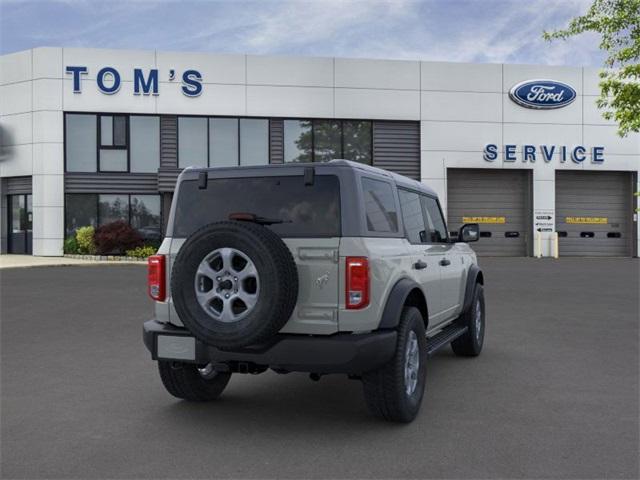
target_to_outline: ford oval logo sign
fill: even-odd
[[[541,109],[555,109],[567,106],[575,100],[576,96],[576,91],[569,85],[557,81],[540,79],[541,80],[529,80],[515,85],[509,92],[510,98],[516,103],[526,108]]]

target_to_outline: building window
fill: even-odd
[[[158,243],[161,241],[161,227],[162,223],[161,212],[161,199],[159,195],[130,195],[130,223],[132,227],[136,229],[147,242]]]
[[[160,119],[156,116],[129,116],[130,134],[130,168],[131,172],[142,173],[156,173],[159,167],[160,151]]]
[[[98,207],[98,196],[94,194],[68,194],[65,198],[65,214],[66,236],[73,235],[78,228],[86,226],[97,227]]]
[[[312,162],[312,126],[310,120],[284,120],[284,159],[285,163],[294,162]]]
[[[99,120],[100,127],[99,132],[100,145],[99,164],[99,170],[103,172],[126,172],[128,168],[127,129],[127,117],[122,115],[100,115]]]
[[[263,165],[269,163],[269,135],[268,131],[269,123],[268,119],[240,119],[240,165]]]
[[[341,153],[342,149],[341,144],[342,142],[341,121],[313,121],[314,162],[323,162],[342,157]]]
[[[136,194],[66,194],[65,199],[65,232],[67,236],[74,235],[77,229],[84,226],[92,226],[96,227],[120,220],[125,221],[138,231],[146,242],[158,245],[161,239],[162,214],[161,199],[160,195]]]
[[[159,116],[133,116],[105,114],[65,114],[65,138],[66,172],[121,172],[154,173],[159,168],[160,158],[160,139]]]
[[[129,196],[125,195],[99,194],[98,213],[98,222],[100,226],[120,220],[129,222]]]
[[[398,231],[398,222],[395,202],[392,189],[390,184],[386,182],[367,178],[362,178],[362,186],[364,198],[366,219],[368,230],[372,232],[389,233],[393,233]]]
[[[372,164],[372,122],[353,120],[346,121],[336,120],[284,120],[284,162],[323,162],[338,158],[342,158],[367,164]]]
[[[239,127],[237,118],[209,118],[209,165],[213,167],[222,166],[237,166],[239,157],[239,140],[238,131]]]
[[[179,167],[184,168],[191,166],[204,167],[208,166],[208,142],[207,138],[208,132],[208,119],[204,117],[178,117],[178,151]]]
[[[97,119],[96,115],[84,114],[66,114],[65,119],[65,144],[66,170],[70,172],[95,172],[97,168]]]
[[[342,158],[366,164],[372,164],[372,125],[370,121],[343,121],[343,149]]]

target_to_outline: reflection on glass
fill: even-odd
[[[150,173],[157,172],[159,167],[160,147],[159,127],[160,121],[158,116],[130,116],[130,152],[131,172],[146,172]]]
[[[127,151],[123,149],[101,149],[100,154],[100,170],[107,172],[122,172],[127,171]]]
[[[319,162],[329,161],[337,158],[341,158],[342,154],[341,141],[341,121],[324,121],[313,121],[313,128],[314,154],[314,161]]]
[[[97,210],[98,208],[97,195],[93,194],[69,194],[65,196],[66,235],[72,235],[79,227],[90,226],[96,226],[97,222]]]
[[[269,163],[268,134],[268,120],[264,119],[240,119],[240,150],[241,154],[240,165],[265,165]]]
[[[128,196],[114,195],[99,195],[99,221],[101,226],[118,220],[123,220],[128,222],[129,214],[129,205]]]
[[[284,159],[285,163],[292,162],[312,162],[312,134],[311,121],[307,120],[284,120]]]
[[[210,160],[210,166],[238,166],[238,118],[211,118],[209,121],[209,138]]]
[[[178,153],[179,167],[184,168],[190,166],[195,166],[206,167],[208,163],[207,140],[207,118],[191,117],[178,117]]]
[[[97,124],[96,115],[74,114],[66,114],[65,119],[65,138],[66,160],[66,170],[70,172],[96,172],[97,168],[96,153]]]
[[[367,121],[343,121],[343,138],[344,150],[342,158],[366,164],[371,164],[372,160],[372,147],[371,122]]]
[[[144,239],[151,242],[158,243],[161,239],[161,201],[159,195],[131,195],[131,226],[137,230]]]

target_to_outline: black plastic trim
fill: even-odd
[[[464,304],[463,303],[462,313],[468,311],[471,305],[473,297],[473,293],[475,288],[475,283],[483,283],[483,273],[477,265],[472,265],[469,269],[467,276],[465,291]],[[480,277],[481,281],[478,281],[478,277]]]
[[[403,278],[395,284],[390,293],[385,306],[379,326],[380,329],[392,329],[397,327],[400,318],[400,314],[407,298],[411,291],[416,288],[420,288],[419,284],[407,278]]]
[[[217,349],[196,339],[196,364],[239,362],[269,367],[280,370],[320,373],[336,373],[359,374],[379,368],[390,360],[395,352],[398,333],[394,330],[380,330],[371,333],[363,334],[341,333],[328,336],[310,335],[277,334],[268,345],[262,345],[230,351]],[[154,319],[144,323],[143,330],[144,343],[151,353],[153,359],[157,360],[157,335],[192,336],[187,329],[160,322]]]

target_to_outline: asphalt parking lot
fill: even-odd
[[[151,304],[145,296],[145,268],[138,266],[62,267],[1,270],[1,461],[3,478],[504,478],[638,478],[639,418],[639,261],[627,259],[484,259],[488,321],[485,352],[477,359],[456,359],[448,349],[430,361],[425,401],[418,419],[410,425],[388,424],[368,416],[359,383],[336,375],[312,383],[305,374],[234,376],[221,400],[211,404],[191,404],[171,398],[164,390],[141,339],[141,323],[151,316]]]

